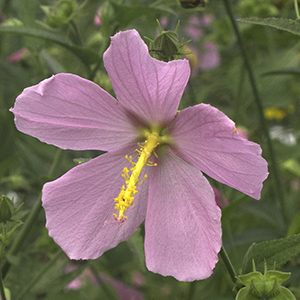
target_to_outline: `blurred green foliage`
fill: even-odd
[[[179,1],[163,0],[150,1],[142,0],[70,0],[66,1],[42,0],[0,0],[0,193],[14,199],[15,207],[25,202],[17,217],[24,221],[35,205],[44,183],[60,176],[75,165],[74,158],[88,159],[100,154],[96,151],[63,151],[61,162],[55,169],[51,169],[58,150],[53,146],[44,144],[17,131],[9,109],[23,89],[59,72],[69,72],[93,80],[109,92],[113,93],[109,79],[103,65],[102,55],[109,45],[111,36],[118,31],[133,28],[137,29],[142,37],[146,36],[154,40],[158,33],[156,19],[160,20],[163,30],[174,30],[179,19],[178,37],[192,41],[187,45],[195,54],[187,56],[192,65],[192,74],[181,103],[181,108],[204,102],[216,106],[234,120],[238,128],[243,128],[251,140],[261,144],[264,156],[268,161],[269,155],[243,59],[222,1],[207,0],[205,7],[199,6],[192,9],[183,9]],[[263,103],[264,108],[275,108],[289,111],[281,118],[267,118],[267,122],[279,168],[280,181],[283,189],[287,216],[283,216],[283,211],[275,199],[271,173],[264,185],[261,201],[256,201],[232,189],[211,180],[230,204],[223,208],[223,241],[237,273],[241,274],[244,257],[251,244],[280,238],[300,233],[300,178],[299,174],[300,152],[300,102],[299,67],[300,53],[299,36],[273,28],[247,23],[238,23],[248,53]],[[227,300],[236,298],[232,284],[222,261],[218,263],[213,275],[209,279],[191,283],[179,282],[174,279],[149,272],[145,267],[143,245],[143,227],[139,229],[130,239],[91,262],[71,262],[48,236],[43,211],[40,210],[17,253],[10,253],[10,248],[20,228],[14,234],[11,242],[7,247],[9,268],[5,272],[5,285],[10,291],[13,299],[66,299],[119,299],[113,283],[102,278],[111,278],[140,292],[147,299],[202,299]],[[296,19],[293,0],[231,0],[231,4],[236,18],[244,17],[253,18],[279,17],[285,19]],[[300,257],[296,253],[280,268],[293,274],[284,284],[300,299]],[[203,56],[213,52],[206,49],[208,43],[214,43],[215,57]],[[207,60],[217,59],[213,66],[206,67]],[[69,282],[81,283],[68,289]],[[100,19],[95,21],[97,14]]]

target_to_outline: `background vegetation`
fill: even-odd
[[[96,151],[62,151],[17,131],[9,109],[23,89],[60,72],[73,73],[92,80],[108,91],[113,93],[101,56],[110,43],[110,37],[119,31],[133,28],[137,29],[142,37],[153,39],[158,35],[156,18],[164,30],[174,30],[180,19],[178,34],[185,41],[192,40],[186,46],[195,53],[187,56],[191,63],[192,74],[181,103],[181,108],[204,102],[219,108],[235,121],[238,128],[251,140],[261,144],[264,158],[269,162],[270,177],[265,181],[261,201],[256,201],[224,185],[211,181],[221,194],[223,203],[223,242],[237,275],[251,272],[254,257],[258,270],[263,271],[263,259],[267,259],[268,269],[278,269],[292,274],[284,284],[300,299],[300,242],[299,238],[300,228],[300,67],[299,21],[294,0],[207,0],[205,7],[201,5],[190,9],[183,8],[178,0],[115,0],[111,1],[91,0],[0,0],[0,194],[13,199],[15,207],[24,204],[12,218],[25,222],[13,234],[8,241],[1,239],[6,252],[1,264],[5,287],[10,290],[11,299],[46,299],[132,299],[126,293],[137,293],[134,299],[203,299],[224,300],[235,299],[236,291],[226,264],[220,259],[210,279],[191,283],[179,282],[170,277],[164,277],[150,272],[145,268],[143,246],[143,228],[137,231],[130,239],[93,261],[70,261],[48,235],[45,225],[45,216],[40,204],[40,194],[43,184],[58,177],[74,166],[76,158],[91,158],[101,154]],[[266,25],[253,24],[244,18],[261,18]],[[281,18],[283,22],[268,23],[271,17]],[[17,223],[9,221],[7,225],[10,230]],[[272,241],[271,250],[266,246],[265,241]],[[255,242],[258,249],[247,250]]]

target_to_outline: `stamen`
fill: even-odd
[[[146,164],[146,165],[151,167],[152,166],[157,166],[157,163],[153,163],[152,161],[148,161]]]
[[[131,163],[132,167],[129,172],[128,168],[124,168],[122,176],[125,180],[125,186],[122,186],[119,196],[113,200],[116,202],[115,207],[119,214],[118,217],[115,213],[113,216],[118,224],[122,224],[127,218],[124,214],[127,209],[132,205],[134,201],[134,197],[137,193],[136,186],[140,185],[147,178],[146,174],[143,179],[139,182],[139,177],[142,170],[145,165],[150,166],[155,166],[158,164],[148,161],[152,153],[157,157],[156,153],[154,151],[157,146],[165,140],[160,135],[160,130],[153,130],[153,132],[149,132],[145,135],[146,139],[143,144],[137,143],[140,148],[135,150],[139,153],[137,162],[132,162],[132,156],[125,155],[125,158]]]

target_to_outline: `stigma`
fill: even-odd
[[[126,167],[123,170],[122,176],[125,180],[125,185],[123,185],[120,192],[118,197],[114,199],[115,203],[116,201],[115,208],[119,214],[113,214],[114,219],[120,224],[124,223],[128,218],[124,214],[129,207],[133,205],[134,201],[134,198],[138,191],[137,191],[136,187],[143,182],[143,180],[147,178],[147,174],[140,180],[140,175],[145,165],[150,166],[156,166],[156,164],[148,160],[156,148],[161,144],[165,142],[165,137],[160,135],[161,130],[155,129],[151,131],[146,130],[143,134],[145,140],[142,144],[138,143],[139,148],[135,150],[139,153],[136,163],[133,161],[131,156],[126,155],[125,158],[130,162],[132,166],[130,170]]]

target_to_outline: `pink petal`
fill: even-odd
[[[55,241],[66,253],[72,259],[94,259],[100,256],[104,252],[114,247],[119,243],[129,238],[145,218],[148,192],[148,184],[147,180],[140,185],[133,205],[126,212],[128,219],[122,225],[117,224],[112,215],[117,212],[114,208],[115,204],[113,199],[118,196],[122,186],[126,181],[121,177],[124,166],[130,168],[131,164],[125,159],[125,153],[135,155],[133,149],[129,150],[126,150],[109,152],[81,165],[75,167],[61,177],[54,181],[44,184],[42,200],[46,215],[47,222],[46,225],[49,231],[49,235],[53,237]]]
[[[146,234],[145,239],[145,248],[146,262],[148,269],[166,276],[170,275],[181,281],[190,281],[203,279],[210,276],[214,267],[218,260],[218,253],[222,244],[221,237],[221,215],[220,210],[215,201],[215,196],[211,187],[206,179],[199,170],[184,161],[177,156],[169,149],[163,156],[159,156],[158,165],[151,170],[149,186],[149,196],[145,227]]]
[[[170,132],[174,140],[174,150],[178,155],[188,162],[199,168],[205,173],[211,177],[240,191],[256,199],[259,199],[262,187],[262,182],[268,177],[267,163],[261,156],[262,151],[259,145],[249,141],[239,136],[235,128],[234,122],[219,110],[207,104],[201,104],[185,109],[179,113],[171,127]]]
[[[183,92],[188,80],[190,73],[190,68],[187,60],[177,60],[166,63],[155,59],[150,56],[146,45],[135,30],[130,30],[117,33],[112,39],[110,47],[104,54],[104,63],[109,75],[118,100],[140,118],[148,122],[156,122],[166,124],[173,118],[176,112]]]
[[[93,149],[105,150],[105,151],[121,147],[136,138],[137,134],[127,117],[123,109],[112,96],[92,82],[75,75],[69,74],[59,74],[49,78],[34,86],[25,89],[21,95],[16,100],[15,107],[11,110],[15,115],[15,120],[18,130],[38,138],[42,141],[52,144],[64,149],[82,150]]]

